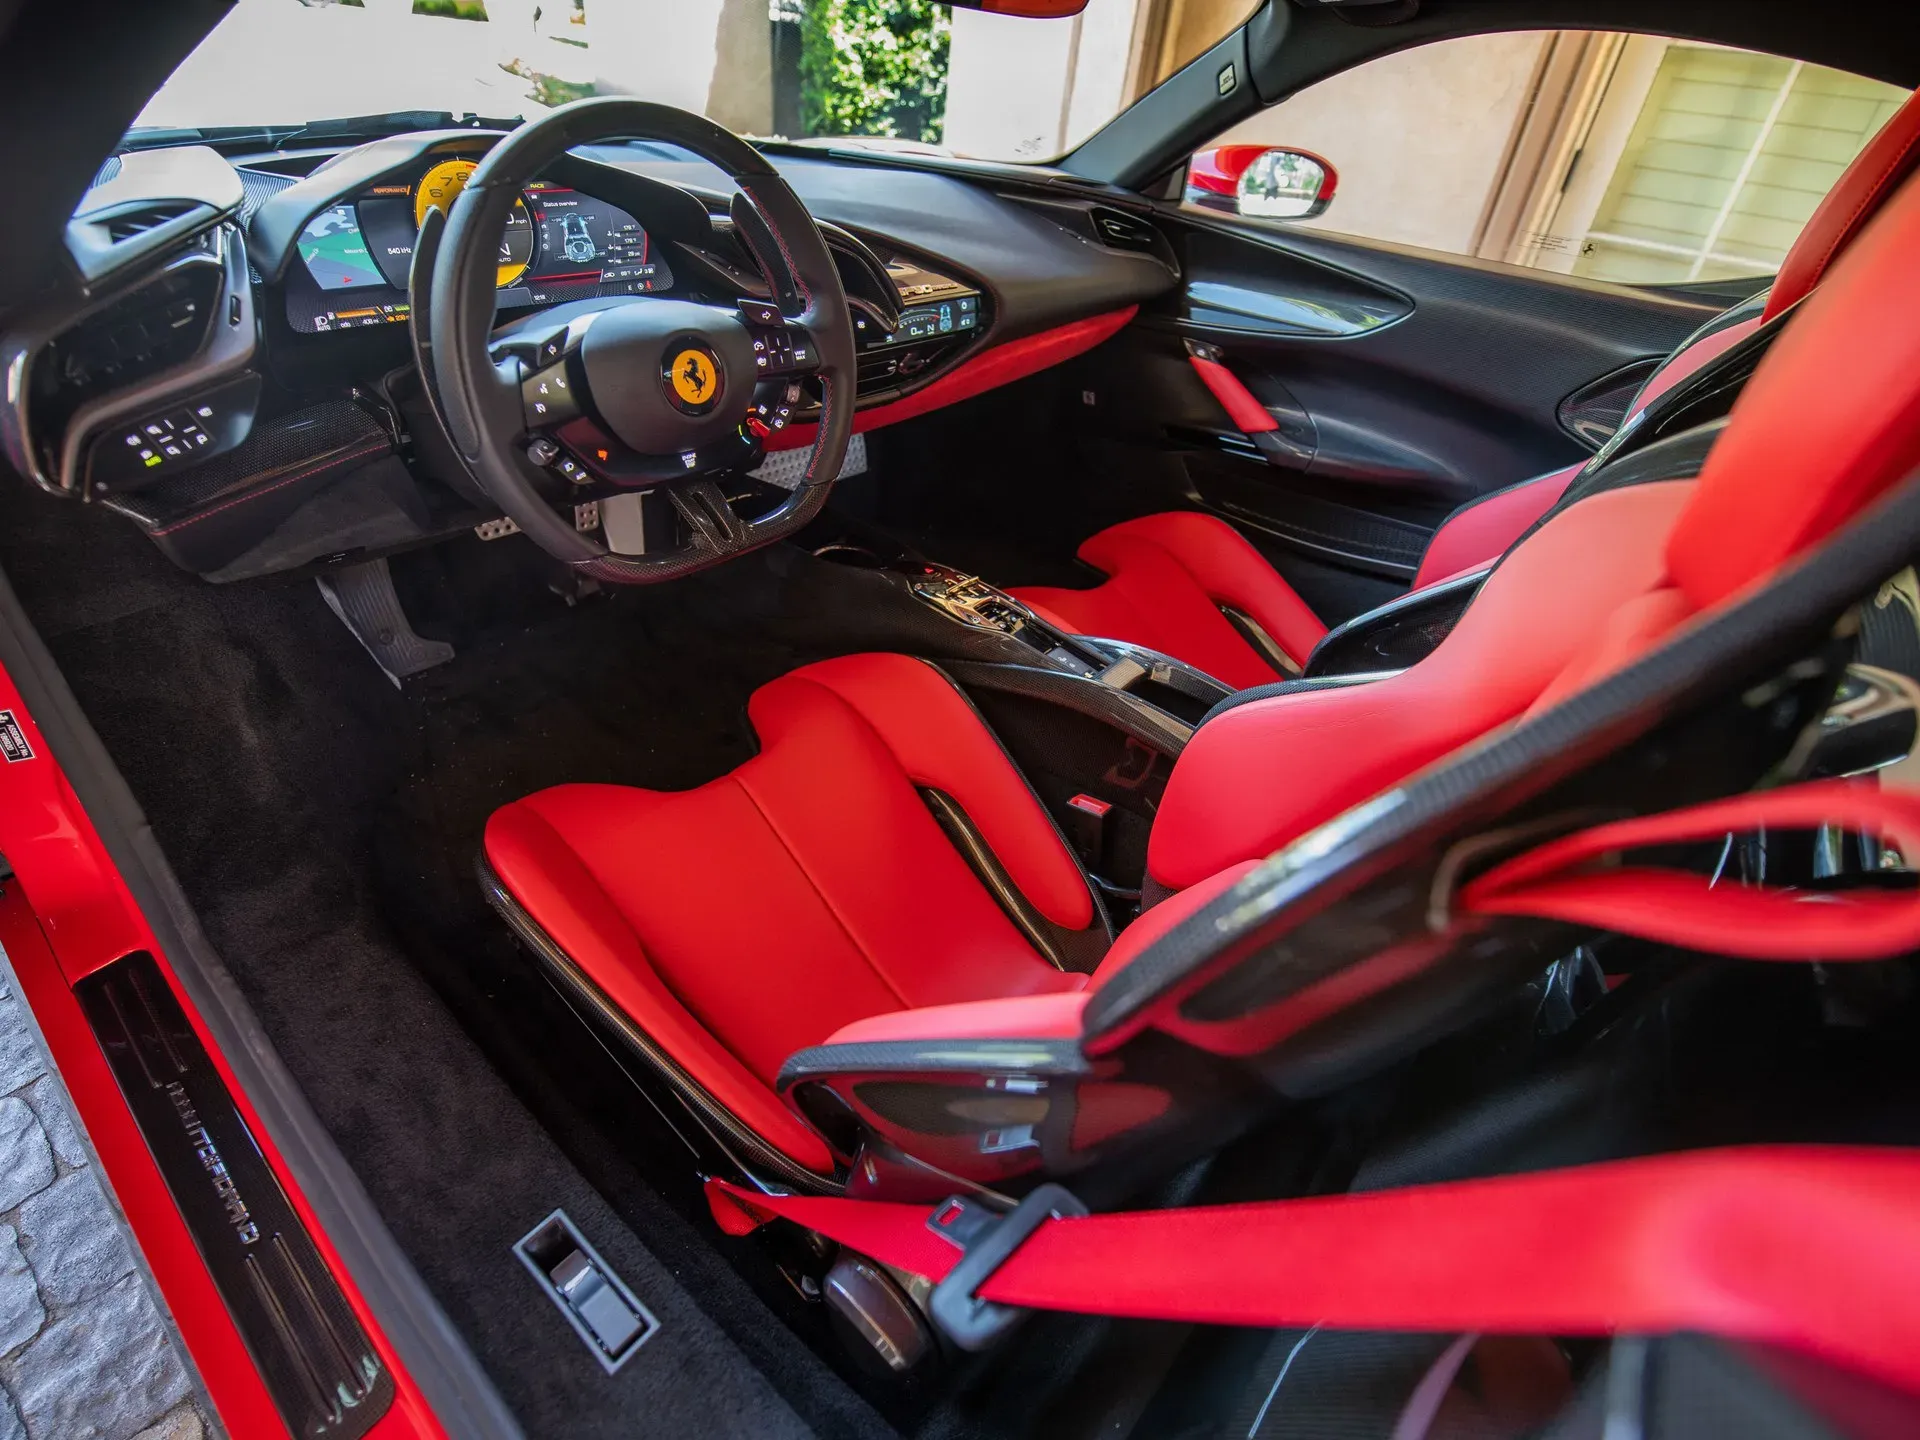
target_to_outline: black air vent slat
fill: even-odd
[[[157,203],[109,217],[101,223],[114,244],[122,243],[187,214],[197,207],[194,201],[174,201]]]

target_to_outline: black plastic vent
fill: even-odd
[[[1157,248],[1158,236],[1154,227],[1139,218],[1125,212],[1106,207],[1093,207],[1088,214],[1099,240],[1110,248],[1151,253]]]
[[[118,299],[61,334],[42,351],[33,364],[29,402],[33,434],[50,439],[63,433],[70,417],[89,400],[146,379],[191,357],[206,339],[220,285],[220,272],[210,264],[177,269]]]
[[[119,244],[180,218],[196,208],[193,201],[159,202],[112,216],[100,222],[113,244]]]

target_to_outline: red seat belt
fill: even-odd
[[[1795,1347],[1908,1388],[1920,1389],[1920,1153],[1836,1147],[1749,1147],[1666,1155],[1559,1170],[1374,1192],[1227,1206],[1044,1219],[977,1287],[978,1297],[1001,1305],[1227,1325],[1559,1335],[1698,1331]],[[709,1183],[759,1219],[779,1215],[899,1269],[941,1280],[963,1256],[931,1223],[946,1207],[758,1193],[716,1181]]]
[[[1760,960],[1863,960],[1891,956],[1920,947],[1920,891],[1853,890],[1844,892],[1800,891],[1714,880],[1703,874],[1645,866],[1599,865],[1622,851],[1719,838],[1730,833],[1768,829],[1813,829],[1826,824],[1880,835],[1909,857],[1920,857],[1920,794],[1834,779],[1748,794],[1665,813],[1601,825],[1550,842],[1497,866],[1463,887],[1458,908],[1473,915],[1519,915],[1561,920],[1717,954]]]

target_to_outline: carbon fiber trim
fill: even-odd
[[[1091,1074],[1093,1068],[1073,1040],[979,1039],[869,1042],[809,1047],[795,1053],[784,1063],[776,1079],[776,1088],[783,1093],[796,1084],[833,1075],[913,1072],[931,1075],[945,1073],[972,1074],[1000,1072],[1072,1078]]]
[[[1102,720],[1160,754],[1175,758],[1192,738],[1193,728],[1148,702],[1092,679],[1038,667],[963,660],[942,661],[942,668],[960,685],[1021,695],[1051,703]]]
[[[568,998],[586,1006],[596,1018],[625,1041],[633,1054],[666,1082],[713,1141],[750,1180],[765,1187],[765,1176],[805,1193],[834,1195],[844,1192],[843,1180],[817,1175],[772,1146],[733,1115],[602,991],[522,906],[481,856],[475,864],[484,896],[520,940],[526,944]]]

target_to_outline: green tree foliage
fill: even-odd
[[[925,0],[805,0],[800,61],[802,119],[809,135],[879,135],[938,142],[943,128],[950,35],[948,7]]]

